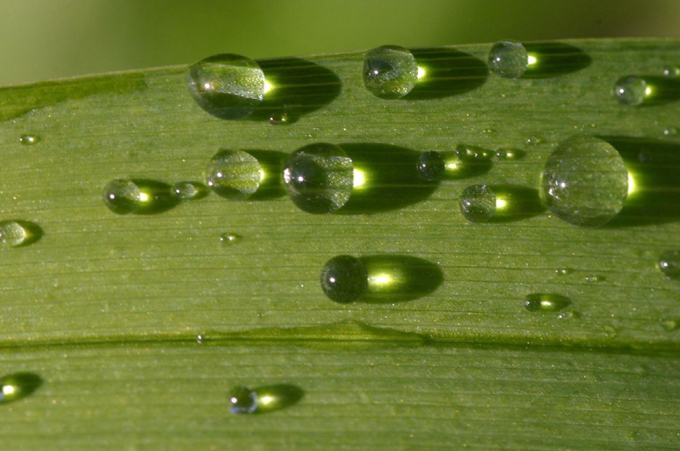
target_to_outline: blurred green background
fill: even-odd
[[[0,84],[16,83],[101,72],[188,63],[216,53],[239,53],[253,58],[360,50],[386,44],[409,46],[423,46],[495,41],[500,39],[537,40],[565,38],[639,36],[680,37],[680,0],[334,0],[192,0],[0,0],[0,33],[2,40]]]

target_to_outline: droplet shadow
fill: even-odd
[[[295,122],[301,117],[325,106],[334,100],[339,94],[341,90],[341,82],[338,76],[328,69],[312,62],[297,58],[280,58],[256,60],[265,75],[265,78],[272,88],[264,95],[264,99],[246,119],[257,121],[268,121],[275,116],[287,116],[287,120],[280,124],[291,124]]]
[[[276,384],[266,386],[258,387],[254,389],[258,397],[258,402],[257,407],[253,414],[261,414],[270,413],[290,407],[301,401],[304,396],[304,392],[300,387],[290,384]]]
[[[535,58],[535,62],[529,65],[526,71],[521,78],[546,78],[555,77],[583,70],[592,64],[592,58],[579,48],[569,44],[557,42],[540,42],[524,44],[526,50],[529,57]]]
[[[336,214],[371,214],[397,210],[426,200],[438,186],[438,182],[432,182],[424,180],[419,177],[417,166],[419,159],[420,153],[406,148],[384,144],[362,143],[358,144],[341,144],[340,146],[352,160],[355,172],[355,186],[347,203]],[[363,183],[356,185],[356,179],[359,173],[363,179]]]
[[[539,215],[546,210],[541,200],[539,190],[517,185],[488,185],[495,192],[497,207],[493,217],[489,221],[489,223],[505,223],[518,221]]]
[[[629,182],[635,183],[631,191],[629,187],[629,194],[620,213],[604,227],[609,228],[676,222],[680,221],[680,162],[680,143],[649,139],[621,136],[599,136],[615,147],[623,159],[629,172]]]
[[[646,91],[642,102],[635,107],[645,107],[662,105],[674,102],[680,100],[680,79],[661,76],[639,75],[633,75],[644,80],[646,84]]]
[[[381,255],[363,256],[358,259],[365,265],[368,275],[368,288],[366,293],[357,303],[387,304],[411,301],[421,298],[435,291],[443,281],[443,274],[441,269],[438,265],[420,258],[404,255],[385,254]]]
[[[152,215],[165,212],[177,206],[180,201],[174,194],[172,188],[169,184],[160,181],[148,179],[132,179],[132,182],[138,186],[141,193],[148,199],[141,202],[139,208],[133,213],[136,215]]]
[[[32,395],[43,383],[43,379],[37,374],[29,372],[17,372],[19,373],[10,374],[0,378],[0,390],[5,386],[13,386],[13,391],[9,394],[0,391],[0,404],[18,401]]]
[[[453,96],[469,92],[482,86],[488,78],[488,69],[485,63],[471,54],[452,49],[451,48],[424,48],[410,49],[415,58],[419,68],[424,72],[413,89],[404,99],[409,100],[423,100]]]
[[[288,154],[281,152],[265,150],[245,150],[258,160],[264,175],[256,192],[247,199],[250,201],[264,201],[271,200],[282,197],[286,194],[281,177],[282,171],[285,163],[289,156]]]
[[[461,180],[482,175],[490,171],[493,166],[493,162],[491,158],[483,159],[460,159],[458,155],[457,151],[441,152],[445,162],[445,170],[442,177],[443,180]]]

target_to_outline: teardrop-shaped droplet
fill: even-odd
[[[263,171],[258,161],[255,157],[244,151],[230,150],[224,150],[220,151],[213,156],[206,169],[206,183],[217,194],[225,198],[233,200],[243,200],[255,193],[258,189],[263,176]]]
[[[438,181],[442,179],[446,168],[445,165],[445,161],[441,153],[434,151],[430,151],[420,154],[417,164],[417,171],[420,178],[427,181]]]
[[[526,48],[520,43],[509,41],[500,41],[493,45],[488,57],[488,64],[491,72],[500,77],[507,78],[517,78],[522,76],[527,70],[529,63],[529,58]]]
[[[227,246],[235,244],[241,240],[242,238],[240,235],[232,233],[225,233],[220,236],[220,241],[221,241],[223,245]]]
[[[576,136],[561,143],[548,159],[542,177],[542,196],[548,208],[560,218],[574,225],[589,227],[599,227],[613,219],[622,209],[628,193],[628,171],[620,154],[611,144],[598,138],[585,136]]]
[[[331,144],[319,143],[302,147],[293,153],[285,164],[283,174],[283,182],[292,201],[301,209],[310,213],[327,213],[337,210],[346,204],[352,193],[354,180],[352,159],[339,147]]]
[[[32,145],[37,143],[40,141],[40,137],[36,135],[33,135],[25,134],[20,136],[19,141],[21,144],[28,145]]]
[[[9,220],[0,222],[0,243],[6,247],[18,247],[29,242],[31,232],[18,221]]]
[[[343,255],[332,258],[324,266],[321,277],[321,285],[324,293],[332,300],[339,303],[348,303],[359,300],[366,292],[368,287],[368,275],[366,267],[360,259],[350,256]]]
[[[496,210],[496,198],[495,194],[491,188],[485,185],[473,185],[466,188],[461,195],[459,202],[461,212],[468,221],[475,223],[481,223],[489,221],[494,215]]]
[[[395,99],[404,97],[411,92],[418,80],[418,66],[415,58],[409,50],[398,46],[383,46],[370,50],[365,54],[363,76],[365,86],[375,96],[386,99]]]
[[[571,303],[570,299],[562,295],[546,293],[536,293],[527,295],[524,304],[526,309],[533,312],[540,311],[558,311],[563,309],[570,305]]]
[[[658,264],[659,269],[669,278],[676,279],[680,278],[680,251],[674,250],[670,250],[662,253],[659,259]]]
[[[199,106],[212,115],[224,119],[238,119],[249,115],[263,100],[266,89],[266,82],[264,73],[258,64],[253,60],[243,56],[231,54],[219,54],[200,61],[189,67],[188,75],[189,91]]]
[[[104,187],[103,194],[103,198],[106,205],[113,212],[119,214],[130,214],[135,212],[140,209],[142,201],[142,193],[138,185],[130,179],[115,179],[110,182]]]
[[[23,372],[7,375],[0,378],[0,404],[8,403],[22,399],[30,395],[38,389],[42,384],[42,378],[36,374]]]
[[[645,79],[637,76],[628,76],[620,78],[615,84],[614,89],[614,94],[618,101],[623,105],[639,105],[643,103],[648,94],[648,86]]]
[[[194,183],[190,182],[179,182],[174,184],[172,188],[172,192],[178,199],[183,200],[189,200],[194,199],[200,195],[201,187]]]
[[[229,393],[229,408],[232,413],[237,414],[252,414],[257,410],[259,397],[256,391],[244,386],[238,386],[231,389]]]

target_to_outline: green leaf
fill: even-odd
[[[7,449],[403,449],[676,449],[680,442],[679,413],[680,284],[658,270],[660,254],[680,247],[678,159],[676,79],[654,79],[680,58],[677,40],[587,40],[526,46],[539,64],[520,79],[502,79],[485,71],[489,44],[413,51],[426,73],[413,95],[397,100],[378,99],[362,86],[362,53],[259,61],[274,88],[270,97],[291,104],[300,115],[291,124],[269,125],[265,109],[244,120],[228,121],[210,116],[195,103],[188,91],[184,66],[0,88],[2,174],[0,181],[0,220],[17,220],[40,227],[35,242],[18,248],[3,247],[0,376],[19,373],[37,374],[43,382],[31,395],[0,407],[0,436]],[[575,135],[604,137],[619,149],[636,184],[619,216],[602,228],[575,227],[541,207],[537,194],[544,165],[559,143]],[[157,214],[117,215],[105,207],[101,191],[110,180],[126,178],[163,182],[202,181],[207,162],[220,149],[245,150],[265,163],[264,195],[237,203],[214,195],[179,203]],[[318,141],[341,145],[363,172],[366,182],[353,192],[347,207],[327,215],[306,214],[282,194],[275,165],[296,149]],[[452,151],[459,145],[518,150],[527,154],[467,173],[453,174],[435,186],[399,176],[414,170],[413,160],[424,151]],[[362,301],[338,305],[324,296],[318,279],[325,261],[342,253],[363,258],[376,278],[388,282]],[[519,191],[504,220],[472,225],[459,213],[460,192],[476,183]],[[269,387],[288,383],[305,393],[296,403],[259,415],[233,415],[227,410],[230,386]],[[658,102],[636,107],[620,105],[612,93],[615,82],[626,75],[648,76]],[[560,311],[528,311],[525,297],[539,293],[565,300]],[[226,246],[219,239],[225,232],[241,238]],[[19,141],[24,134],[40,138],[31,146]],[[388,283],[398,271],[406,281],[399,286]]]

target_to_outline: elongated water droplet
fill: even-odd
[[[496,151],[495,155],[497,159],[504,160],[515,160],[523,158],[526,154],[526,152],[522,150],[516,149],[502,149]]]
[[[589,276],[585,277],[585,281],[591,283],[598,283],[606,280],[607,279],[603,276],[596,275],[594,276]]]
[[[359,300],[366,292],[368,287],[368,275],[366,267],[360,259],[350,256],[342,255],[330,259],[324,266],[321,277],[321,285],[324,292],[331,300],[340,303],[348,303]]]
[[[115,179],[110,182],[104,187],[103,194],[103,198],[106,205],[113,212],[119,214],[130,214],[136,212],[141,207],[142,199],[142,193],[138,185],[131,180],[127,179]]]
[[[366,88],[375,96],[386,99],[395,99],[405,97],[414,87],[418,80],[418,66],[415,58],[409,50],[398,46],[383,46],[371,50],[366,53],[364,61],[363,77]]]
[[[680,67],[676,66],[667,66],[662,71],[663,75],[670,78],[674,78],[680,76]]]
[[[417,166],[418,176],[422,179],[428,181],[439,181],[445,173],[445,161],[443,157],[439,152],[433,151],[421,153],[418,159]]]
[[[20,136],[19,141],[21,144],[28,145],[32,145],[37,143],[40,141],[40,137],[36,135],[33,135],[25,134]]]
[[[353,189],[354,176],[352,159],[339,147],[325,142],[302,147],[293,153],[285,164],[283,172],[283,182],[290,197],[297,207],[309,213],[326,213],[334,211],[345,205],[349,199]]]
[[[241,236],[233,233],[225,233],[220,236],[220,241],[221,241],[223,245],[231,245],[235,244],[241,240],[242,238]]]
[[[42,378],[36,374],[23,372],[7,375],[1,378],[0,379],[0,404],[4,404],[22,399],[30,395],[38,389],[42,384]]]
[[[466,188],[461,195],[459,202],[460,209],[464,217],[469,221],[475,223],[481,223],[489,221],[493,217],[496,210],[496,198],[495,194],[491,188],[485,185],[473,185]]]
[[[10,220],[0,222],[0,243],[6,247],[17,247],[26,244],[30,240],[31,232],[23,225],[17,221]]]
[[[665,330],[670,332],[673,331],[680,329],[680,318],[667,318],[661,320],[661,325]]]
[[[559,276],[564,276],[573,273],[573,269],[569,268],[559,268],[555,270],[555,273]]]
[[[526,309],[533,312],[540,311],[558,311],[564,309],[572,303],[569,298],[557,294],[543,293],[535,293],[527,295],[524,304]]]
[[[487,161],[491,159],[496,153],[480,147],[461,144],[456,147],[455,153],[458,158],[459,159],[464,162],[474,162]]]
[[[266,82],[264,73],[256,62],[243,56],[231,54],[220,54],[202,60],[189,67],[188,75],[189,91],[198,105],[211,115],[224,119],[239,119],[252,113],[255,107],[262,103],[266,89]]]
[[[263,177],[263,172],[261,166],[256,158],[244,151],[228,150],[224,149],[214,155],[207,166],[205,175],[207,185],[212,188],[215,193],[225,198],[232,200],[244,200],[256,192]]]
[[[183,200],[189,200],[194,199],[200,196],[202,188],[204,187],[192,182],[179,182],[174,184],[172,188],[172,192],[178,199]]]
[[[289,113],[285,110],[279,110],[272,113],[267,121],[272,125],[282,125],[288,123],[290,119]]]
[[[491,72],[500,77],[507,78],[517,78],[522,76],[526,71],[529,65],[529,57],[526,48],[520,43],[509,41],[500,41],[493,45],[488,57],[488,64]]]
[[[258,404],[258,395],[256,391],[244,386],[238,386],[231,389],[229,393],[229,397],[230,411],[235,414],[252,414],[257,410]]]
[[[526,138],[526,144],[529,145],[536,145],[541,144],[545,141],[544,140],[541,136],[533,135]]]
[[[581,317],[581,316],[580,312],[572,311],[563,311],[565,312],[560,312],[557,317],[560,319],[564,320],[577,319]]]
[[[674,250],[670,250],[662,253],[659,259],[658,264],[659,269],[668,277],[672,279],[676,279],[680,278],[680,251]]]
[[[638,105],[642,104],[649,93],[649,88],[645,79],[637,76],[628,76],[620,78],[615,84],[614,89],[614,95],[621,104],[626,105]]]
[[[615,148],[605,141],[594,137],[579,136],[563,141],[549,158],[542,175],[542,196],[548,208],[560,218],[574,225],[589,227],[600,227],[612,219],[622,210],[628,191],[628,171],[621,156]]]

